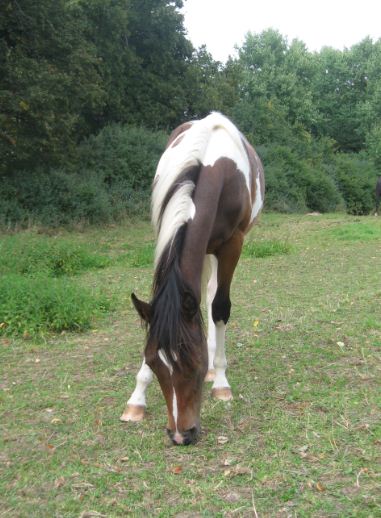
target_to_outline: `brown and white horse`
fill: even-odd
[[[132,301],[140,316],[147,324],[147,339],[142,366],[137,376],[137,384],[120,419],[124,421],[140,421],[144,416],[146,404],[145,392],[155,372],[166,400],[168,415],[168,433],[174,444],[190,444],[196,442],[200,429],[200,407],[204,379],[213,380],[212,393],[217,399],[228,400],[233,396],[226,376],[225,330],[230,314],[230,287],[234,271],[240,256],[245,234],[255,221],[262,207],[264,198],[264,178],[262,165],[255,151],[231,121],[219,113],[212,113],[204,119],[183,124],[174,130],[158,165],[153,185],[152,202],[152,219],[157,238],[152,301],[145,303],[132,294]],[[208,326],[207,346],[200,307],[203,286],[207,286]]]

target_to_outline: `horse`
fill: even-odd
[[[241,252],[245,235],[257,220],[264,201],[264,174],[261,162],[254,149],[231,121],[220,113],[214,112],[202,119],[182,124],[171,133],[167,146],[158,164],[152,188],[152,221],[156,236],[152,300],[148,303],[140,300],[132,293],[132,302],[146,327],[147,333],[143,362],[136,378],[136,386],[120,419],[124,421],[139,421],[144,418],[146,406],[146,390],[155,373],[166,401],[168,417],[167,432],[174,445],[195,444],[200,434],[200,408],[204,380],[213,381],[212,394],[215,398],[226,401],[232,399],[232,391],[226,376],[225,333],[231,310],[230,286]],[[206,339],[200,306],[203,290],[206,294],[208,327]]]
[[[377,181],[375,189],[376,207],[375,211],[375,215],[377,216],[379,211],[381,196],[381,176],[379,176]]]

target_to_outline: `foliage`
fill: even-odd
[[[365,155],[346,155],[342,154],[337,157],[336,164],[336,175],[340,190],[345,201],[347,211],[349,214],[360,215],[368,214],[374,209],[375,203],[374,193],[376,182],[376,176],[372,162]]]
[[[320,147],[315,144],[315,150],[311,147],[308,151],[304,151],[304,156],[300,156],[298,150],[293,150],[285,146],[276,145],[258,148],[264,163],[266,174],[266,207],[271,210],[275,210],[283,212],[302,212],[308,210],[323,212],[335,211],[341,204],[341,196],[334,181],[324,166],[323,158],[316,158]],[[330,160],[326,156],[324,160]]]
[[[124,188],[133,191],[149,191],[151,186],[158,161],[165,147],[167,136],[163,131],[150,131],[141,127],[125,126],[114,124],[104,127],[98,135],[89,137],[79,148],[78,170],[88,170],[109,187],[123,182]]]
[[[49,172],[40,169],[29,175],[25,172],[15,173],[12,178],[6,180],[0,195],[0,226],[11,227],[16,224],[23,226],[34,224],[49,226],[56,226],[80,223],[94,224],[115,221],[127,215],[132,216],[147,217],[149,212],[149,203],[150,189],[157,163],[162,152],[167,138],[163,132],[155,132],[141,128],[115,124],[105,127],[99,134],[84,141],[78,149],[78,157],[65,169],[53,169]]]
[[[107,122],[118,122],[142,124],[152,128],[172,127],[182,119],[186,103],[183,82],[192,48],[185,36],[180,12],[182,1],[154,0],[106,0],[53,1],[8,0],[0,4],[0,154],[3,158],[0,164],[0,174],[13,175],[16,170],[33,170],[39,166],[61,165],[75,150],[75,145],[90,133],[98,132]]]
[[[366,214],[371,209],[372,183],[380,172],[381,64],[381,40],[373,42],[369,37],[343,52],[328,47],[312,54],[300,40],[290,41],[272,28],[259,34],[248,33],[235,59],[231,58],[224,64],[215,61],[205,46],[195,50],[185,35],[181,0],[59,0],[53,3],[46,0],[7,0],[0,4],[0,178],[0,226],[11,227],[35,224],[54,226],[65,224],[111,222],[126,216],[148,214],[150,182],[169,130],[185,120],[202,117],[212,110],[219,110],[228,115],[255,146],[262,148],[268,185],[267,208],[288,211],[329,211],[346,206],[350,213]],[[337,153],[349,155],[343,160]]]

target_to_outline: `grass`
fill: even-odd
[[[90,246],[80,245],[69,240],[55,237],[49,237],[23,232],[22,233],[3,237],[0,242],[0,254],[1,258],[0,269],[0,273],[18,273],[24,275],[29,275],[45,273],[50,276],[57,277],[65,275],[76,275],[89,269],[105,268],[108,263],[108,259],[92,250]]]
[[[4,236],[0,241],[0,335],[22,335],[26,337],[45,335],[50,332],[58,332],[70,330],[82,331],[91,327],[93,320],[100,312],[111,309],[111,302],[106,295],[97,290],[82,286],[71,277],[92,269],[105,268],[109,263],[109,259],[92,251],[89,245],[82,245],[60,238],[43,236],[31,233],[21,233],[17,235]]]
[[[272,256],[277,255],[289,254],[292,250],[292,246],[287,242],[275,240],[267,240],[255,241],[255,237],[251,239],[248,239],[244,245],[242,253],[242,257],[251,258],[263,258]]]
[[[228,375],[235,398],[230,404],[212,400],[206,387],[202,411],[203,438],[196,446],[181,449],[170,446],[165,434],[165,404],[157,383],[148,389],[148,418],[139,425],[125,425],[117,421],[130,394],[141,359],[144,333],[128,299],[131,290],[148,299],[152,273],[144,258],[132,263],[133,251],[152,250],[152,234],[148,224],[116,226],[60,236],[78,246],[93,246],[110,261],[104,269],[86,269],[76,277],[78,285],[90,289],[105,285],[116,301],[116,311],[96,320],[96,327],[82,334],[68,333],[52,336],[45,342],[8,337],[0,339],[1,434],[0,465],[0,516],[101,516],[216,517],[255,516],[297,517],[375,517],[380,515],[380,305],[381,299],[380,276],[381,219],[368,217],[356,218],[336,214],[316,217],[265,214],[249,237],[250,242],[287,243],[290,252],[274,253],[261,258],[244,255],[237,269],[232,291],[233,308],[227,336]],[[345,229],[347,237],[342,240],[339,229]]]

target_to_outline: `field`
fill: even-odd
[[[134,386],[143,348],[144,332],[129,300],[131,290],[144,299],[149,299],[153,236],[148,223],[89,229],[84,232],[65,232],[44,238],[44,243],[61,241],[96,251],[103,261],[64,272],[77,287],[103,298],[102,307],[80,333],[67,329],[55,334],[41,331],[33,324],[20,334],[6,333],[6,323],[0,322],[0,386],[1,392],[0,517],[120,517],[124,516],[193,517],[375,517],[381,515],[380,347],[381,343],[381,218],[367,217],[356,218],[338,214],[297,216],[264,214],[258,227],[250,234],[234,280],[232,294],[232,315],[227,336],[228,375],[235,398],[230,404],[210,399],[210,385],[205,387],[202,415],[203,434],[197,446],[172,447],[165,433],[166,407],[157,382],[148,389],[148,415],[142,424],[120,423],[119,417]],[[43,239],[38,233],[26,232],[16,237],[26,242]]]

